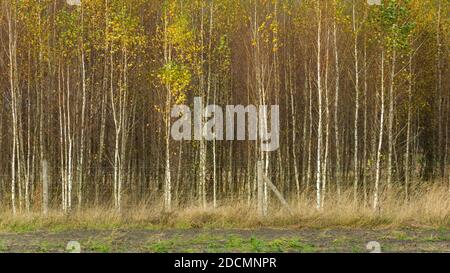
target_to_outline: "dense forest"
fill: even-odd
[[[104,206],[118,209],[143,204],[161,204],[168,210],[192,204],[204,207],[214,207],[238,200],[254,205],[257,189],[257,162],[263,161],[263,172],[292,205],[302,198],[310,199],[310,206],[319,208],[349,192],[354,202],[375,209],[383,205],[382,196],[392,190],[406,202],[418,185],[445,187],[450,192],[449,138],[450,98],[449,63],[450,3],[446,0],[384,0],[380,1],[344,0],[87,0],[82,1],[44,0],[0,0],[0,209],[14,212],[41,211],[48,186],[49,208],[66,212],[97,206]],[[280,149],[270,152],[263,151],[258,142],[215,140],[174,141],[170,135],[172,106],[179,104],[193,105],[194,97],[202,97],[205,104],[228,105],[280,105]],[[265,186],[265,199],[274,198]]]

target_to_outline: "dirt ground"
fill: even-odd
[[[68,252],[66,248],[68,241],[76,241],[80,243],[81,252],[129,252],[136,253],[147,252],[210,252],[214,253],[229,252],[243,252],[247,253],[262,252],[353,252],[358,253],[371,252],[366,247],[369,242],[375,241],[380,244],[382,252],[443,252],[450,253],[450,229],[373,230],[360,230],[356,229],[346,230],[277,229],[233,230],[187,229],[189,230],[119,230],[99,231],[89,230],[50,232],[39,232],[14,234],[10,233],[0,233],[0,252]]]

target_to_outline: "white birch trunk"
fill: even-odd
[[[379,207],[379,187],[381,167],[381,153],[383,140],[384,124],[385,103],[384,86],[384,50],[383,48],[381,58],[381,92],[380,90],[381,96],[381,104],[380,109],[381,107],[380,121],[379,136],[377,152],[376,165],[375,181],[374,190],[374,194],[373,209],[378,211]]]
[[[394,98],[395,78],[396,56],[396,50],[394,47],[392,55],[391,72],[390,82],[389,95],[389,109],[388,132],[388,155],[387,178],[387,184],[389,190],[392,186],[393,166],[393,160],[394,136],[393,132],[394,118]]]
[[[318,21],[317,34],[317,77],[318,99],[318,116],[317,139],[317,153],[316,176],[316,205],[317,209],[321,209],[321,173],[322,165],[321,161],[322,157],[322,123],[322,96],[321,73],[321,55],[320,57],[321,51],[321,14],[322,16],[320,5],[320,1],[317,4],[317,17]]]
[[[341,156],[340,148],[340,144],[339,121],[339,103],[340,81],[340,77],[339,56],[337,35],[337,31],[336,14],[333,21],[333,32],[334,44],[335,66],[335,91],[334,114],[334,123],[335,127],[334,128],[335,138],[336,160],[336,178],[335,176],[337,190],[338,200],[340,199],[341,193],[341,175],[340,177],[341,171],[341,167],[340,154]],[[337,9],[337,1],[335,0],[334,4]]]

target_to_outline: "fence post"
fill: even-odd
[[[43,199],[42,202],[43,214],[46,215],[48,214],[48,164],[46,160],[43,160],[42,163],[42,190],[43,196],[42,194]]]

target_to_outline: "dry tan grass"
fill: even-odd
[[[288,213],[285,209],[279,206],[277,200],[271,200],[269,215],[265,217],[258,217],[254,206],[245,202],[231,201],[224,202],[217,209],[209,208],[205,209],[195,206],[175,208],[172,212],[163,212],[160,203],[125,209],[120,213],[111,208],[99,207],[75,211],[68,215],[57,211],[50,212],[48,216],[43,217],[41,213],[35,212],[18,214],[14,216],[9,212],[0,213],[0,231],[7,232],[23,232],[40,230],[101,229],[132,228],[157,229],[164,228],[257,228],[262,227],[285,228],[381,228],[426,227],[435,228],[439,227],[450,228],[450,195],[447,187],[438,186],[428,187],[418,185],[412,192],[409,200],[405,200],[403,191],[398,189],[392,189],[387,193],[382,194],[380,210],[374,212],[369,201],[365,204],[360,199],[356,204],[352,197],[352,191],[342,192],[341,199],[336,198],[336,194],[328,192],[324,208],[320,210],[315,209],[314,201],[303,198],[297,202],[291,203],[292,214]]]

